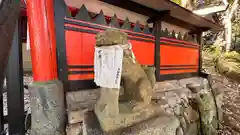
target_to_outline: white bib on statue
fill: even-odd
[[[123,54],[123,50],[120,46],[122,45],[116,45],[112,46],[96,47],[95,46],[94,65],[94,71],[95,75],[94,77],[94,81],[98,86],[108,88],[120,88],[121,75],[122,69]]]

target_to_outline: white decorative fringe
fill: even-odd
[[[29,29],[29,24],[27,22],[27,37],[26,46],[26,50],[30,50],[30,42]]]
[[[84,118],[82,125],[83,123],[82,128],[82,135],[88,135],[87,128],[85,121],[85,120]]]

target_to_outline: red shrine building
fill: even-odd
[[[22,1],[22,13],[21,19],[23,23],[22,28],[23,34],[23,42],[26,42],[26,27],[28,23],[29,32],[30,48],[29,54],[23,54],[27,58],[31,54],[31,62],[34,81],[45,81],[59,79],[66,85],[66,91],[74,91],[84,89],[96,88],[93,80],[94,76],[93,64],[94,60],[95,35],[100,32],[112,27],[120,29],[128,34],[129,41],[132,44],[134,53],[140,64],[156,67],[156,74],[157,81],[161,81],[175,79],[198,76],[201,69],[201,38],[202,32],[209,30],[218,31],[223,28],[212,21],[197,15],[186,9],[168,0],[130,0],[126,1],[116,0],[67,0],[63,1],[57,0],[27,0],[27,2]]]
[[[216,31],[221,31],[223,27],[209,19],[199,16],[188,10],[168,0],[21,0],[21,13],[18,19],[8,62],[6,77],[7,83],[7,115],[3,114],[3,105],[0,103],[0,130],[2,133],[7,122],[9,129],[9,134],[25,134],[25,119],[26,112],[24,102],[24,94],[22,68],[22,59],[24,72],[31,72],[33,76],[34,82],[40,82],[47,83],[53,80],[61,80],[65,92],[77,91],[96,88],[94,81],[94,62],[95,40],[96,34],[110,28],[117,28],[128,34],[128,38],[136,58],[140,64],[154,67],[156,68],[155,77],[158,82],[169,80],[201,76],[202,62],[201,56],[202,40],[202,33],[209,30]],[[0,97],[1,101],[4,99]]]

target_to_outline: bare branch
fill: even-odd
[[[229,4],[227,0],[222,0],[225,6],[229,6],[227,5]]]
[[[214,13],[226,10],[227,6],[225,5],[223,6],[216,6],[202,9],[196,10],[193,11],[193,13],[200,15],[205,15]]]
[[[228,15],[230,16],[231,19],[233,14],[234,13],[239,5],[238,2],[240,0],[234,0],[234,1],[231,7]]]
[[[181,0],[181,6],[186,7],[187,4],[187,0]]]
[[[228,4],[229,6],[228,0],[222,0],[224,5],[217,6],[204,8],[205,9],[194,10],[193,13],[200,15],[206,15],[219,12],[226,10],[228,10],[228,14],[229,13],[229,9],[228,6],[229,8]]]

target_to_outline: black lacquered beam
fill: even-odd
[[[8,124],[9,134],[12,135],[25,135],[25,127],[24,106],[24,96],[23,79],[23,75],[22,46],[22,40],[21,23],[22,19],[19,19],[16,25],[14,36],[8,62],[7,73],[7,93],[8,113]]]

